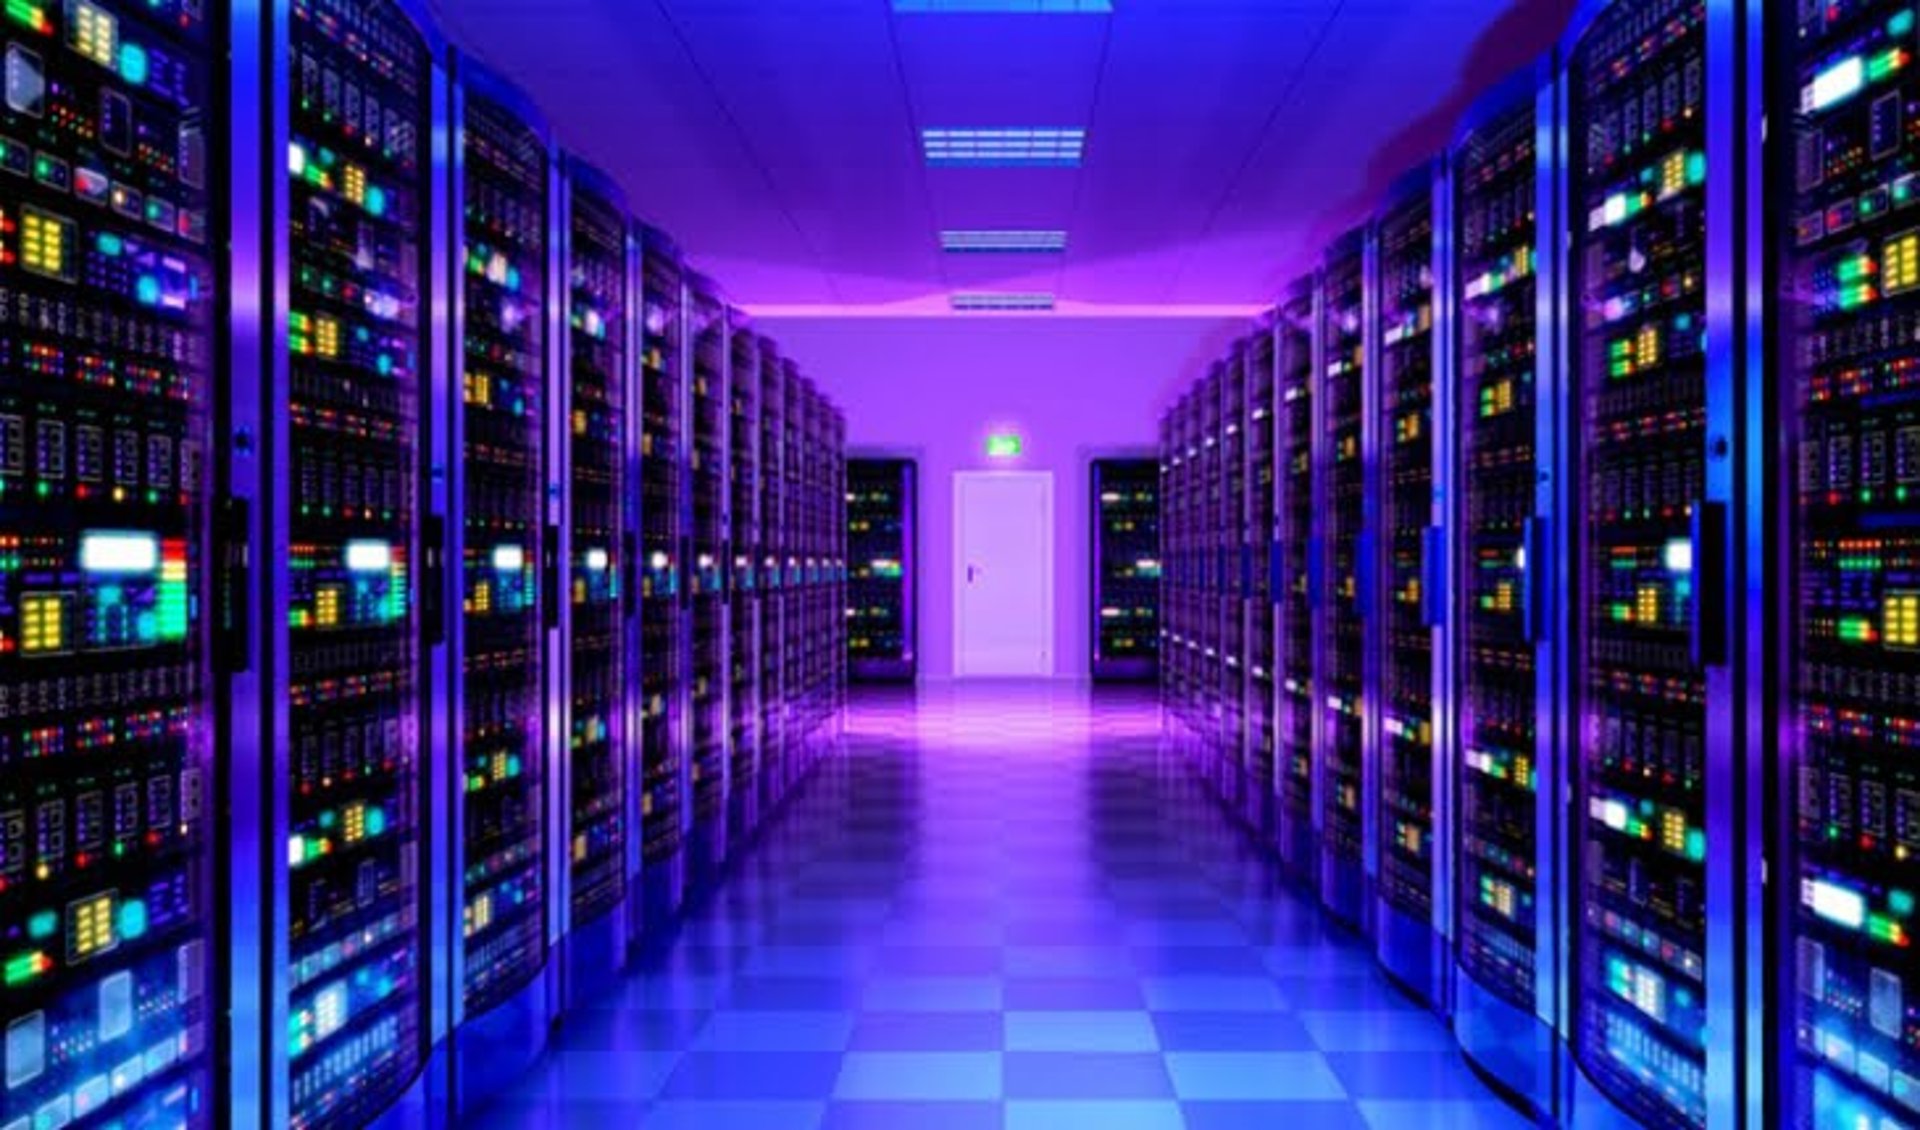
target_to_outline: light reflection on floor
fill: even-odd
[[[1258,1127],[1262,1130],[1523,1127],[1466,1068],[1443,1026],[1384,981],[1366,950],[1289,890],[1158,742],[1159,714],[1151,699],[1063,685],[972,684],[858,698],[849,719],[848,753],[808,782],[724,886],[690,911],[683,931],[599,1006],[568,1017],[543,1061],[480,1121],[488,1127],[589,1126],[766,1130],[872,1127],[889,1130]]]

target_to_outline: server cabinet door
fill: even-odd
[[[267,217],[270,239],[284,238],[271,291],[287,308],[270,307],[264,463],[269,472],[264,608],[267,726],[274,833],[286,850],[272,851],[271,1004],[265,1016],[273,1122],[301,1128],[357,1126],[397,1106],[424,1103],[420,1080],[430,1047],[445,1031],[445,989],[435,987],[453,892],[442,889],[436,860],[444,806],[436,786],[431,664],[448,616],[442,570],[444,495],[426,490],[426,472],[445,457],[430,420],[449,366],[430,317],[444,277],[445,120],[444,46],[411,6],[386,0],[292,0],[277,9],[271,99],[285,213]]]
[[[1739,456],[1733,359],[1734,318],[1745,287],[1733,272],[1737,106],[1743,97],[1734,56],[1735,5],[1664,0],[1601,6],[1575,27],[1568,44],[1568,350],[1573,482],[1569,704],[1570,866],[1572,1117],[1619,1116],[1663,1126],[1731,1126],[1747,1059],[1734,1053],[1739,999],[1733,934],[1748,867],[1736,797],[1740,718],[1734,708],[1733,533]]]
[[[1282,862],[1297,876],[1318,885],[1318,814],[1317,796],[1315,630],[1319,600],[1317,465],[1315,461],[1316,401],[1315,339],[1317,324],[1316,288],[1310,277],[1292,284],[1277,311],[1277,360],[1275,424],[1276,495],[1278,504],[1275,591],[1278,608],[1275,660],[1278,666],[1277,771],[1281,777],[1277,832]]]
[[[1374,781],[1366,756],[1367,611],[1375,578],[1369,544],[1367,452],[1373,429],[1367,418],[1372,402],[1367,338],[1366,259],[1364,234],[1355,231],[1336,243],[1321,274],[1317,390],[1318,512],[1323,518],[1318,567],[1322,570],[1315,683],[1319,689],[1318,726],[1315,737],[1321,852],[1320,887],[1328,908],[1348,925],[1365,928],[1371,908],[1372,829]]]
[[[1770,353],[1781,407],[1781,446],[1771,454],[1779,476],[1782,564],[1779,682],[1785,723],[1777,758],[1779,936],[1776,962],[1781,1124],[1792,1129],[1920,1123],[1920,964],[1914,956],[1916,857],[1920,852],[1920,776],[1913,754],[1920,735],[1920,392],[1911,345],[1920,298],[1920,213],[1915,210],[1915,12],[1911,4],[1869,2],[1841,5],[1768,3],[1769,35],[1777,46],[1770,119],[1784,124],[1769,185],[1779,202],[1780,335]]]
[[[215,864],[235,842],[220,826],[227,759],[216,738],[214,649],[250,644],[216,636],[212,432],[216,417],[215,320],[228,279],[213,250],[226,235],[218,173],[227,152],[226,123],[215,107],[225,18],[198,5],[102,3],[16,4],[7,9],[6,98],[0,112],[0,163],[12,175],[0,213],[5,369],[0,371],[0,932],[6,943],[0,1025],[6,1032],[0,1125],[59,1124],[91,1118],[198,1128],[213,1125],[224,1075],[214,1040],[228,998],[212,963],[220,947]],[[251,769],[257,740],[246,734],[230,748]],[[256,898],[258,875],[244,865],[233,876]],[[143,64],[154,56],[168,67],[150,83]],[[243,803],[257,802],[256,776]]]
[[[1452,147],[1454,260],[1448,273],[1455,311],[1453,393],[1455,427],[1451,612],[1455,626],[1450,645],[1455,782],[1453,959],[1458,970],[1454,1027],[1465,1052],[1539,1113],[1551,1110],[1552,1035],[1557,997],[1552,786],[1558,778],[1553,724],[1554,656],[1547,628],[1555,595],[1552,508],[1558,418],[1554,398],[1554,223],[1555,81],[1550,60],[1524,71],[1489,95]]]

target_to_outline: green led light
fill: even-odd
[[[1018,434],[1010,433],[989,435],[986,449],[988,457],[996,459],[1017,458],[1023,453],[1023,440]]]
[[[41,952],[36,951],[14,956],[7,961],[4,967],[4,983],[9,986],[15,986],[26,983],[47,970],[51,964]]]

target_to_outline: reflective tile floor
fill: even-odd
[[[1524,1126],[1467,1069],[1442,1025],[1385,982],[1364,950],[1281,884],[1180,766],[1158,751],[1158,714],[1150,699],[1094,697],[1072,686],[972,685],[880,700],[855,698],[846,757],[821,768],[719,891],[691,908],[679,935],[596,1008],[570,1015],[536,1069],[478,1121],[488,1127],[582,1126],[646,1130],[843,1130],[1259,1128],[1265,1130]]]

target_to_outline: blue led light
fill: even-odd
[[[1083,160],[1086,132],[1083,128],[1017,128],[929,128],[922,131],[923,150],[928,164],[937,167],[973,166],[978,167],[1078,167]]]
[[[893,11],[901,13],[1019,13],[1042,14],[1112,14],[1112,0],[892,0]]]
[[[120,50],[119,69],[123,78],[132,85],[144,85],[149,76],[150,66],[148,54],[140,45],[132,43],[123,43]]]

